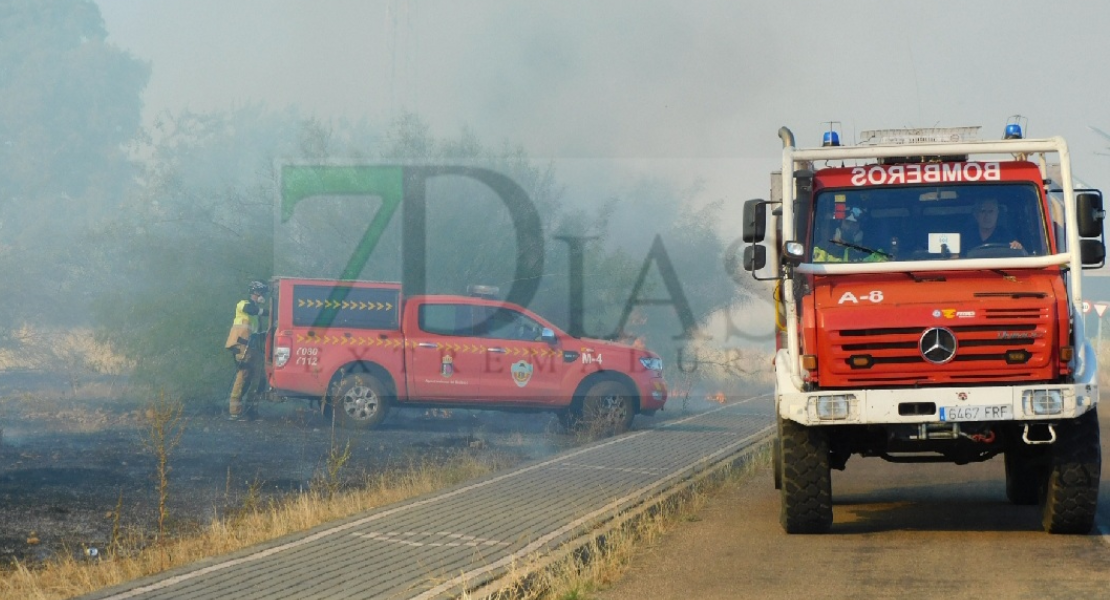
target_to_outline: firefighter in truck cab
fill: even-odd
[[[843,202],[836,203],[836,208],[829,222],[828,229],[833,230],[831,237],[825,242],[815,244],[813,252],[813,262],[877,262],[890,260],[891,254],[881,249],[868,247],[863,228],[864,212],[860,207],[846,208]]]
[[[263,355],[263,333],[259,333],[259,317],[266,314],[266,309],[262,304],[269,287],[261,281],[252,281],[248,286],[248,299],[239,301],[236,305],[234,317],[225,346],[232,353],[236,366],[236,371],[229,399],[229,421],[257,419],[257,399],[265,387]]]

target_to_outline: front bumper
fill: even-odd
[[[1098,404],[1099,394],[1097,380],[1068,384],[1020,384],[985,386],[972,385],[919,388],[829,390],[806,392],[795,387],[788,373],[778,365],[785,364],[787,360],[776,360],[776,404],[779,416],[803,425],[911,424],[945,422],[941,415],[943,409],[949,415],[971,407],[981,407],[976,418],[959,420],[985,422],[1008,420],[1019,422],[1048,422],[1075,418],[1093,409]]]
[[[651,378],[653,379],[642,381],[637,381],[637,387],[639,388],[640,412],[653,412],[657,410],[662,409],[668,397],[668,390],[666,382],[663,378]]]

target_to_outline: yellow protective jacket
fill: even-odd
[[[817,263],[826,262],[884,262],[890,259],[882,254],[874,253],[868,255],[862,259],[858,260],[850,261],[849,256],[850,248],[844,247],[842,253],[838,247],[836,253],[817,246],[813,251],[813,262]],[[862,254],[862,252],[857,252],[857,254]]]
[[[243,300],[237,303],[233,322],[224,348],[234,348],[239,345],[247,343],[252,335],[258,332],[259,323],[257,315],[263,312],[256,304],[249,300]]]

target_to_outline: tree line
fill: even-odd
[[[691,317],[699,321],[735,300],[737,288],[721,267],[726,244],[714,230],[721,204],[693,210],[701,191],[695,180],[681,185],[644,175],[605,196],[584,198],[581,188],[568,193],[555,161],[538,159],[511,141],[488,143],[467,126],[450,135],[436,134],[418,114],[402,114],[388,123],[318,119],[292,108],[277,110],[258,103],[226,110],[166,113],[143,127],[141,94],[155,65],[148,65],[109,43],[96,5],[85,0],[39,3],[27,0],[10,4],[0,23],[0,276],[6,295],[0,306],[0,344],[15,343],[8,333],[26,323],[49,327],[89,326],[134,362],[133,380],[194,401],[223,401],[232,369],[222,345],[236,300],[242,299],[247,281],[276,275],[329,278],[338,275],[381,203],[372,198],[325,198],[285,222],[277,218],[279,170],[282,163],[462,164],[482,167],[508,176],[526,192],[541,218],[544,269],[531,309],[566,329],[573,324],[592,336],[619,333],[658,349],[673,346],[683,330],[675,307],[628,306],[635,289],[640,298],[673,298],[651,241],[658,238],[684,292]],[[517,247],[509,214],[490,191],[464,179],[447,177],[428,185],[427,282],[429,293],[464,293],[471,283],[511,288]],[[401,280],[401,224],[390,223],[359,278],[393,281]],[[579,323],[571,323],[575,268],[569,237],[579,243],[578,290],[585,290]]]

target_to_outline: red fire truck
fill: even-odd
[[[824,532],[833,522],[830,469],[843,469],[852,454],[895,462],[947,462],[963,465],[1004,455],[1007,499],[1016,504],[1041,504],[1043,528],[1051,533],[1087,533],[1094,522],[1100,473],[1097,358],[1082,325],[1081,270],[1103,265],[1105,253],[1101,192],[1076,188],[1064,139],[1022,139],[1021,122],[1011,122],[1002,141],[979,141],[977,127],[868,131],[855,146],[842,146],[833,130],[819,148],[796,149],[792,132],[783,127],[782,171],[772,176],[771,200],[749,200],[744,209],[745,268],[758,279],[774,280],[779,337],[775,361],[778,434],[774,447],[775,483],[781,492],[781,524],[788,533]]]
[[[272,281],[272,316],[267,343],[267,375],[272,392],[279,396],[321,399],[323,411],[344,426],[372,428],[380,423],[393,406],[546,411],[555,412],[566,427],[588,426],[607,433],[627,430],[636,414],[649,415],[663,408],[667,395],[661,358],[653,352],[616,343],[572,337],[525,308],[487,297],[435,295],[404,298],[398,283],[277,278]]]

